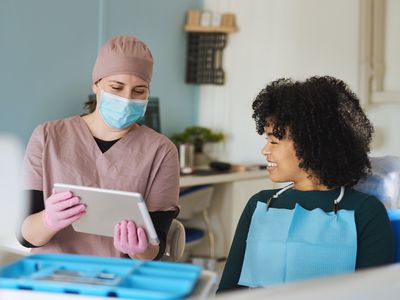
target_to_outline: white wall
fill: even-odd
[[[400,39],[399,35],[400,21],[400,0],[386,0],[387,9],[386,11],[387,15],[386,24],[385,49],[386,67],[386,73],[384,85],[386,90],[395,90],[400,91],[400,61],[399,57],[400,49]]]
[[[400,98],[397,103],[379,104],[372,104],[367,108],[367,112],[375,127],[376,135],[373,152],[374,155],[400,155],[400,140],[399,136],[400,120],[399,116],[400,108]],[[385,69],[384,90],[389,91],[395,91],[400,92],[400,40],[399,36],[400,18],[400,0],[386,0],[386,22],[385,26],[386,30],[385,39]]]
[[[354,91],[358,93],[359,61],[359,0],[249,0],[245,1],[225,0],[204,0],[205,9],[217,12],[232,12],[236,14],[239,31],[229,35],[228,44],[224,52],[224,69],[226,73],[226,84],[222,86],[202,86],[200,93],[199,110],[199,124],[225,131],[229,138],[218,154],[219,159],[239,163],[266,163],[260,153],[265,139],[255,132],[255,123],[251,117],[252,113],[251,104],[256,94],[269,82],[281,77],[290,77],[301,80],[313,75],[331,75],[346,81]],[[395,135],[394,129],[400,127],[400,118],[394,118],[400,110],[400,105],[380,105],[370,107],[367,112],[374,124],[378,125],[378,132],[384,132],[384,141],[372,154],[400,154],[400,143]]]

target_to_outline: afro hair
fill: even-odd
[[[314,76],[302,82],[284,78],[276,80],[269,84],[258,94],[253,103],[253,117],[256,123],[256,129],[259,134],[264,134],[265,127],[270,124],[273,128],[273,135],[279,139],[287,137],[293,140],[296,155],[300,162],[299,167],[311,173],[319,178],[320,183],[330,188],[342,186],[353,186],[361,179],[370,173],[371,166],[368,154],[373,131],[373,127],[363,111],[357,97],[343,81],[329,76],[320,77]]]

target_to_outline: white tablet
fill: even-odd
[[[75,231],[105,236],[113,237],[114,233],[114,228],[117,223],[125,219],[134,221],[138,227],[142,227],[146,232],[150,243],[155,244],[159,243],[157,235],[144,200],[140,193],[119,191],[113,190],[89,187],[65,184],[55,183],[54,188],[56,192],[71,191],[74,195],[79,197],[86,206],[86,214],[72,224]]]

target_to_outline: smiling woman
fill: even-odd
[[[371,167],[368,155],[373,127],[361,108],[357,97],[343,81],[330,77],[313,77],[303,82],[281,79],[268,84],[258,95],[252,104],[258,134],[266,134],[267,142],[261,153],[266,157],[271,180],[275,182],[293,182],[281,190],[264,190],[254,195],[249,201],[239,221],[235,235],[219,287],[219,291],[247,286],[252,287],[269,286],[282,283],[350,272],[359,269],[388,264],[394,261],[394,242],[388,216],[382,203],[373,196],[358,192],[351,187],[368,174]]]
[[[267,158],[267,169],[270,174],[270,179],[274,182],[286,182],[293,181],[293,178],[296,178],[296,181],[299,182],[301,177],[306,177],[308,176],[306,172],[299,172],[298,166],[300,162],[296,155],[293,140],[286,137],[280,139],[273,135],[273,128],[271,124],[265,128],[265,132],[267,136],[267,143],[262,150],[262,154]]]
[[[293,142],[294,151],[299,161],[298,167],[320,181],[320,183],[330,188],[341,186],[352,186],[367,174],[370,168],[368,156],[373,129],[372,125],[361,108],[357,97],[347,86],[344,82],[331,77],[313,77],[303,83],[291,81],[287,79],[280,79],[270,84],[258,95],[253,104],[254,116],[258,134],[264,134],[266,126],[278,144],[288,139]]]

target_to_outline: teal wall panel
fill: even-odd
[[[91,73],[99,45],[111,36],[117,34],[133,34],[144,40],[150,47],[155,58],[154,76],[151,86],[151,94],[160,98],[161,104],[161,120],[163,132],[169,135],[197,122],[198,86],[184,84],[186,38],[182,29],[186,10],[190,8],[201,8],[202,0],[149,0],[145,1],[101,0],[0,0],[0,133],[12,133],[26,143],[34,127],[43,122],[83,113],[83,104],[91,90]]]
[[[47,120],[61,118],[75,114],[82,113],[82,104],[85,100],[90,86],[90,72],[96,50],[97,32],[97,1],[93,0],[82,1],[76,0],[65,1],[43,0],[30,1],[16,0],[0,0],[0,131],[14,134],[26,142],[35,126]]]

